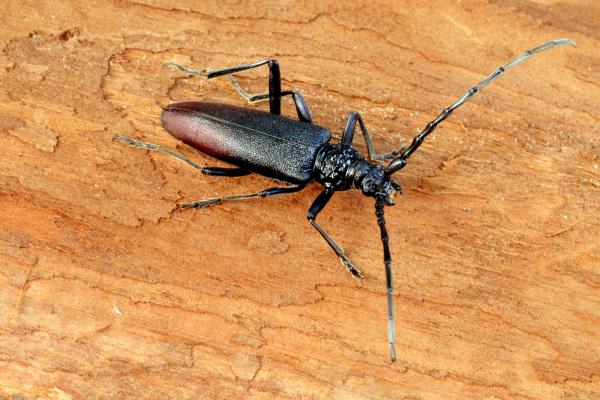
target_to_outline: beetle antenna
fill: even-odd
[[[376,210],[377,221],[379,225],[381,233],[381,240],[383,245],[385,269],[387,294],[388,333],[388,339],[390,347],[390,354],[392,362],[396,361],[395,340],[395,333],[394,328],[395,320],[394,313],[393,290],[391,264],[391,256],[388,243],[389,238],[385,223],[384,211],[385,201],[383,197],[377,198],[375,206]]]
[[[406,164],[408,159],[419,147],[427,136],[443,121],[450,116],[453,111],[471,98],[481,89],[502,75],[509,69],[522,62],[539,52],[549,49],[559,45],[577,45],[570,39],[566,38],[553,40],[527,51],[514,59],[501,66],[476,85],[471,88],[451,105],[443,110],[435,119],[429,122],[421,133],[414,138],[410,146],[385,154],[384,159],[391,159],[399,154],[386,168],[386,174],[390,175],[403,168]]]

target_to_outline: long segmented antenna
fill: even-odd
[[[470,89],[462,96],[451,105],[442,111],[435,119],[428,123],[422,132],[414,138],[410,146],[386,154],[383,159],[390,159],[397,156],[386,168],[387,175],[391,175],[405,166],[408,158],[417,150],[427,136],[443,121],[457,108],[474,96],[478,91],[502,75],[509,69],[522,62],[539,52],[549,49],[559,45],[576,45],[574,41],[567,38],[550,41],[525,52],[516,58],[501,66],[476,85]]]
[[[393,287],[391,265],[391,255],[388,242],[389,238],[385,224],[384,212],[385,200],[382,198],[378,198],[375,205],[376,211],[377,221],[379,225],[381,233],[381,240],[383,245],[386,281],[387,297],[388,323],[388,339],[390,347],[390,354],[392,362],[396,361],[395,338],[394,323],[395,325],[393,294]]]

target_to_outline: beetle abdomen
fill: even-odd
[[[195,102],[174,103],[166,107],[161,116],[162,125],[169,133],[191,146],[205,153],[251,171],[273,178],[297,184],[309,181],[317,154],[322,145],[328,142],[331,136],[329,131],[321,127],[253,109],[215,103]]]

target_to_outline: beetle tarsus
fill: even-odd
[[[339,257],[342,264],[345,268],[353,277],[362,282],[363,276],[362,272],[356,267],[354,265],[348,257],[344,255],[343,255]]]
[[[221,198],[214,198],[206,200],[187,203],[182,203],[178,206],[180,210],[188,209],[193,208],[208,208],[208,207],[222,203],[223,199]]]
[[[200,71],[172,62],[168,62],[164,64],[162,64],[166,67],[174,67],[184,72],[203,77],[204,78],[208,78],[206,71]]]
[[[158,150],[160,146],[150,143],[140,141],[131,137],[119,134],[116,134],[114,138],[116,140],[125,142],[132,146],[146,149],[151,150]]]

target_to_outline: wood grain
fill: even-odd
[[[212,2],[147,0],[66,2],[6,1],[1,4],[0,34],[0,399],[209,399],[232,398],[438,399],[600,399],[600,54],[600,5],[597,1],[507,0],[441,2],[319,1]],[[204,177],[164,156],[134,149],[112,140],[117,132],[174,148],[204,165],[223,165],[176,142],[159,126],[160,107],[175,101],[198,99],[243,104],[224,79],[206,82],[162,67],[169,60],[200,68],[229,66],[271,57],[281,61],[284,87],[302,90],[317,122],[339,135],[349,111],[360,110],[381,152],[406,143],[430,119],[493,69],[528,48],[557,37],[571,37],[579,47],[561,47],[536,56],[497,81],[445,122],[398,176],[405,193],[387,213],[395,272],[398,361],[391,365],[387,352],[383,263],[372,201],[354,192],[338,193],[319,218],[367,276],[361,285],[351,278],[304,217],[319,188],[316,184],[293,196],[237,203],[194,212],[177,212],[176,203],[264,188],[271,182],[258,176],[224,179]],[[253,92],[266,88],[265,70],[240,75],[241,82]],[[293,106],[285,101],[284,114],[294,115]]]

